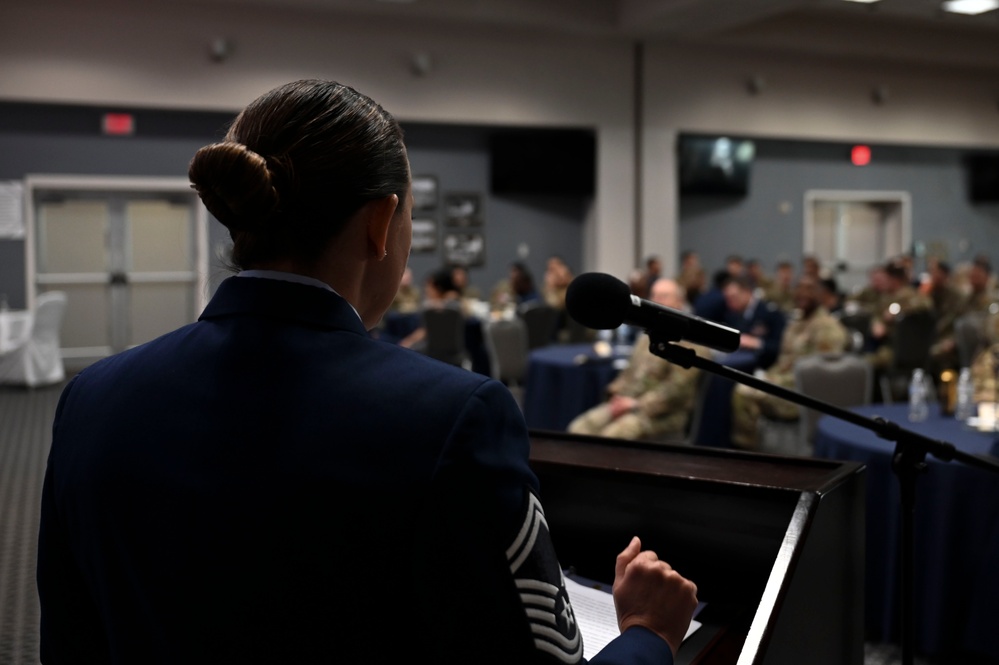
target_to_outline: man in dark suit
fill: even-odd
[[[750,351],[755,357],[754,369],[766,369],[774,363],[779,353],[781,340],[786,321],[785,316],[775,304],[756,298],[753,288],[744,277],[731,277],[725,284],[722,290],[726,305],[725,324],[742,332],[739,351]]]

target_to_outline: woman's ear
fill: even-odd
[[[389,229],[400,200],[395,193],[390,196],[367,202],[363,208],[367,231],[368,244],[376,260],[382,260],[387,254]]]

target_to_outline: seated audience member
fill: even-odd
[[[510,265],[509,278],[497,284],[493,291],[492,302],[494,309],[500,309],[510,306],[516,307],[525,303],[536,301],[541,298],[535,286],[533,277],[524,263],[520,262],[515,262]]]
[[[553,255],[547,260],[543,289],[543,299],[549,305],[559,310],[565,310],[565,298],[567,289],[573,278],[572,272],[561,257]]]
[[[470,300],[479,300],[482,294],[478,288],[470,284],[468,268],[464,265],[460,264],[455,264],[451,270],[451,278],[455,288],[463,299]]]
[[[819,353],[838,353],[845,349],[848,337],[844,327],[822,307],[819,300],[820,291],[818,282],[805,273],[800,279],[795,290],[796,318],[789,323],[783,332],[779,356],[774,364],[766,373],[765,379],[785,388],[794,388],[794,364],[802,358]],[[732,441],[738,447],[748,449],[758,449],[757,424],[761,415],[778,420],[796,420],[800,413],[797,405],[740,383],[734,390],[732,404]]]
[[[953,369],[957,367],[958,361],[954,330],[955,322],[966,310],[966,300],[959,290],[951,284],[951,269],[948,263],[938,260],[931,262],[928,282],[920,289],[923,294],[930,298],[936,318],[935,340],[931,352],[935,373],[945,369]]]
[[[398,291],[391,305],[390,311],[398,312],[404,314],[416,313],[420,309],[421,298],[419,289],[412,284],[412,270],[406,266]]]
[[[749,351],[755,354],[755,368],[765,369],[771,366],[777,358],[786,321],[785,315],[772,303],[757,298],[745,278],[733,277],[728,279],[723,288],[723,294],[726,306],[726,313],[723,323],[742,332],[739,351]]]
[[[648,284],[646,280],[645,273],[639,269],[635,269],[628,275],[627,282],[631,294],[643,299],[648,299]]]
[[[848,298],[848,302],[860,310],[873,314],[877,312],[884,295],[888,288],[887,283],[888,279],[884,264],[879,264],[870,268],[868,272],[868,284]]]
[[[725,261],[725,269],[728,274],[733,277],[745,277],[745,263],[742,257],[736,254],[732,254],[727,257]]]
[[[771,283],[770,288],[764,291],[764,298],[778,306],[783,312],[790,313],[794,308],[795,294],[794,285],[794,273],[793,264],[788,261],[780,261],[777,266],[774,278]]]
[[[968,273],[968,283],[970,290],[967,299],[965,308],[967,312],[989,312],[991,306],[996,300],[996,296],[992,282],[991,264],[987,256],[979,255],[974,260]]]
[[[422,311],[447,308],[461,311],[462,306],[460,294],[452,278],[452,271],[447,268],[440,268],[427,276],[424,287],[425,295],[422,306]],[[400,346],[417,350],[423,350],[426,336],[426,327],[422,325],[399,342]]]
[[[660,257],[656,255],[651,255],[645,260],[646,267],[644,275],[646,283],[646,292],[650,293],[654,282],[662,277],[662,263]]]
[[[817,281],[821,280],[821,263],[817,256],[807,254],[802,256],[801,262],[802,266],[802,275],[806,275]]]
[[[609,400],[582,414],[571,422],[568,429],[573,433],[628,439],[656,438],[683,434],[694,400],[698,370],[682,368],[651,354],[648,335],[642,334],[636,342],[628,366],[608,387]],[[684,299],[682,289],[671,279],[659,279],[653,285],[651,299],[660,304],[682,310]],[[690,346],[704,356],[709,353],[705,348]]]
[[[556,327],[556,340],[563,343],[570,341],[570,336],[568,314],[565,308],[565,301],[567,289],[573,278],[573,273],[563,259],[557,255],[553,255],[547,260],[542,293],[544,302],[557,310],[558,316]]]
[[[679,285],[686,293],[686,302],[692,306],[707,286],[707,279],[705,271],[701,265],[699,255],[693,251],[686,251],[681,254],[681,266],[677,281]]]
[[[820,304],[831,315],[835,317],[839,317],[843,310],[843,295],[839,290],[837,281],[832,276],[819,280],[819,294]]]
[[[711,288],[700,295],[694,304],[694,313],[698,316],[718,323],[725,321],[726,311],[725,299],[723,293],[724,284],[732,277],[726,270],[720,270],[713,275]]]
[[[873,313],[871,328],[871,336],[876,349],[869,358],[874,368],[880,370],[888,368],[892,364],[893,353],[890,341],[895,325],[900,318],[917,312],[932,310],[932,304],[929,298],[920,294],[910,283],[903,265],[890,263],[884,267],[885,289]]]
[[[773,280],[766,275],[763,269],[761,262],[757,259],[749,259],[746,264],[746,276],[751,286],[762,293],[766,293],[773,284]]]

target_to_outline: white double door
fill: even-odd
[[[29,224],[29,272],[33,272],[33,296],[38,293],[57,289],[67,293],[67,307],[61,333],[62,355],[69,365],[81,365],[142,343],[195,320],[206,302],[207,248],[207,215],[186,181],[174,179],[54,179],[41,177],[25,182],[33,220]]]
[[[906,192],[808,191],[805,200],[804,252],[817,256],[825,268],[837,276],[840,288],[849,292],[867,284],[869,268],[911,250],[911,196]]]

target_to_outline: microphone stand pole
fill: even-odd
[[[919,474],[927,471],[926,456],[930,454],[942,461],[948,462],[956,460],[966,465],[999,473],[999,462],[958,450],[950,443],[926,437],[880,417],[868,418],[847,410],[772,383],[697,355],[693,350],[673,343],[679,341],[679,337],[663,332],[649,330],[651,353],[684,368],[694,367],[754,388],[804,407],[812,409],[869,430],[882,438],[896,443],[891,466],[900,483],[901,539],[900,594],[902,665],[914,665],[914,590],[915,574],[914,555],[915,543],[914,538],[916,483]]]

